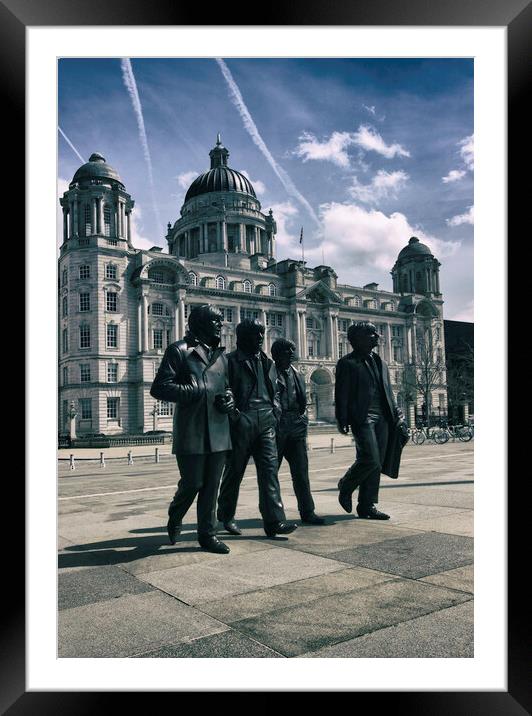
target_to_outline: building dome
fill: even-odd
[[[403,248],[400,252],[398,256],[399,259],[403,259],[414,258],[422,255],[433,257],[432,253],[429,247],[425,244],[421,243],[417,237],[411,237],[407,246]]]
[[[99,153],[93,153],[90,157],[88,162],[81,166],[76,172],[71,183],[79,183],[96,179],[106,179],[116,181],[122,184],[120,177],[117,171],[107,163],[104,157]]]
[[[218,134],[216,146],[211,151],[209,155],[211,159],[211,166],[210,170],[202,174],[195,179],[187,191],[185,198],[185,203],[189,200],[200,195],[212,192],[237,192],[244,193],[256,198],[254,189],[250,181],[241,173],[227,166],[227,159],[230,152],[221,144],[220,134]]]

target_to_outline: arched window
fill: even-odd
[[[252,293],[252,285],[250,281],[248,280],[244,280],[243,283],[243,291],[248,293]]]
[[[225,280],[223,276],[217,276],[216,279],[216,289],[220,290],[224,290],[225,288]]]
[[[197,286],[198,282],[197,276],[192,270],[188,275],[190,285],[195,286]]]
[[[276,296],[276,288],[275,284],[271,283],[270,283],[268,287],[268,290],[269,296]]]
[[[352,305],[356,307],[360,307],[362,304],[362,300],[360,296],[357,295],[353,297],[352,301]]]

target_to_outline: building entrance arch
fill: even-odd
[[[309,419],[315,420],[334,421],[333,385],[333,381],[331,373],[326,368],[315,368],[310,377],[310,392],[308,410]]]

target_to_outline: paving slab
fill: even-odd
[[[414,579],[473,563],[473,540],[467,537],[430,532],[395,539],[333,553],[328,557],[345,562]]]
[[[229,599],[222,599],[200,604],[202,611],[228,624],[243,619],[254,617],[275,610],[310,602],[323,597],[364,588],[377,583],[398,578],[394,576],[362,568],[351,568],[336,572],[332,572],[319,576],[275,586],[265,589],[234,595]]]
[[[232,596],[238,594],[343,569],[346,564],[314,555],[278,548],[249,554],[237,555],[219,555],[220,559],[138,575],[141,579],[189,604],[198,604]]]
[[[454,508],[441,505],[417,504],[410,502],[387,501],[385,491],[380,494],[378,508],[390,515],[390,523],[394,525],[402,525],[410,526],[414,521],[422,519],[427,520],[450,516],[464,510],[462,507]]]
[[[218,634],[196,639],[189,643],[185,643],[168,645],[156,650],[136,655],[140,658],[284,658],[281,654],[229,628],[229,630]]]
[[[415,581],[405,580],[392,580],[348,593],[335,595],[315,600],[307,604],[270,612],[254,618],[238,621],[232,624],[235,629],[287,656],[295,656],[320,649],[365,634],[461,603],[470,599],[468,595]]]
[[[161,529],[161,520],[158,516],[150,515],[145,513],[133,514],[117,519],[109,520],[105,512],[98,514],[91,511],[82,516],[74,514],[60,516],[59,531],[64,538],[74,542],[88,542],[103,538],[118,538],[133,534],[137,528],[151,528],[155,531]]]
[[[320,555],[328,555],[349,548],[353,548],[360,545],[371,544],[382,541],[417,534],[417,530],[411,530],[405,526],[397,527],[388,522],[384,523],[366,520],[345,513],[338,517],[335,523],[327,526],[317,527],[303,526],[290,536],[290,539],[283,543],[282,546],[290,549],[294,549]]]
[[[300,656],[308,658],[474,658],[473,600],[471,601],[383,629]]]
[[[474,515],[471,509],[448,516],[423,520],[416,520],[409,524],[412,529],[429,530],[444,533],[472,537],[474,536]]]
[[[159,591],[151,591],[142,594],[127,596],[65,610],[59,612],[59,657],[127,657],[172,644],[224,631],[229,627]]]
[[[410,504],[440,506],[467,509],[473,509],[474,505],[473,485],[468,486],[467,491],[459,490],[456,485],[450,486],[445,486],[411,487],[406,485],[403,487],[391,487],[381,491],[381,500],[388,502],[405,502]]]
[[[58,606],[59,610],[76,607],[118,597],[125,594],[136,594],[154,590],[154,588],[139,580],[115,566],[106,566],[92,569],[74,570],[64,573],[59,572],[58,583]]]
[[[474,593],[474,566],[471,564],[465,566],[428,576],[423,578],[422,581],[449,588],[471,593]]]
[[[122,564],[122,568],[133,574],[138,575],[172,568],[190,564],[202,563],[219,560],[221,556],[202,550],[196,540],[196,534],[194,534],[193,539],[186,542],[177,542],[175,546],[165,545],[155,554],[142,557]],[[220,535],[220,539],[228,545],[233,555],[253,553],[275,548],[273,544],[267,544],[265,540],[236,539],[229,538],[225,535]]]

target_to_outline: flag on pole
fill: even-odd
[[[303,242],[303,227],[301,227],[301,230],[299,243],[302,244]]]

